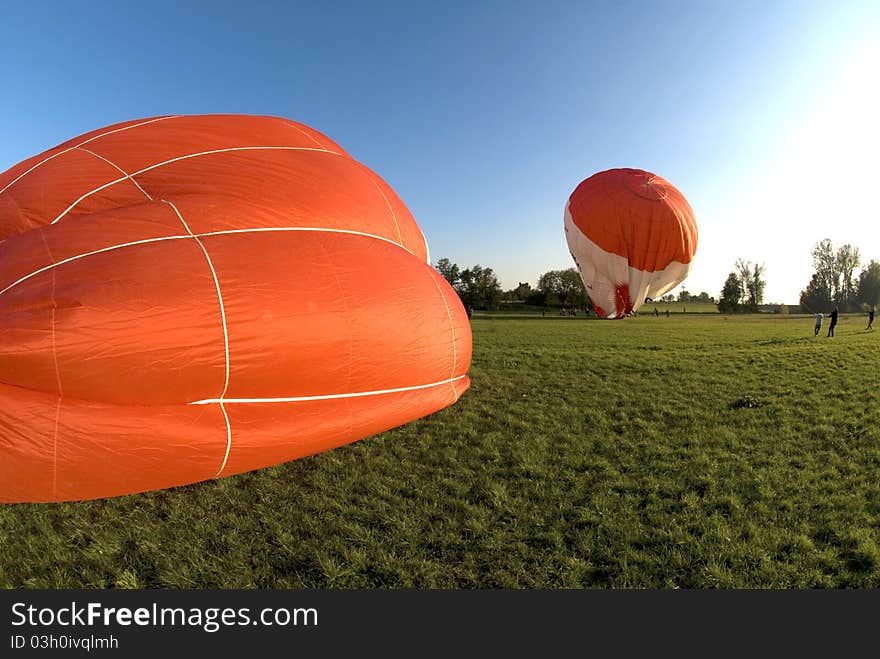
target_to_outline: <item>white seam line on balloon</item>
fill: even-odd
[[[387,197],[384,192],[374,178],[371,171],[363,165],[361,165],[365,173],[382,197],[391,213],[392,218],[396,228],[401,246],[403,245],[402,233],[394,210]]]
[[[22,178],[50,160],[69,152],[104,136],[160,121],[179,117],[179,115],[173,115],[156,118],[146,121],[105,132],[88,139],[74,146],[54,154],[37,163],[14,179],[0,190],[0,194],[3,193]]]
[[[449,384],[465,378],[468,374],[464,374],[457,377],[427,384],[381,390],[338,394],[292,397],[256,398],[224,398],[222,402],[226,404],[284,403],[289,402],[301,402],[327,400],[362,397],[420,390]],[[220,403],[220,399],[215,398],[194,401],[187,404],[191,405],[203,405]]]
[[[53,437],[53,499],[57,493],[57,461],[58,433],[60,417],[60,413],[63,397],[63,392],[61,383],[59,366],[57,356],[57,348],[55,327],[56,323],[56,311],[54,302],[55,298],[55,290],[56,282],[55,273],[53,270],[53,289],[52,293],[53,305],[51,316],[51,326],[53,357],[59,394],[56,409]]]
[[[58,430],[60,419],[60,412],[62,404],[62,398],[59,396],[56,408],[54,428],[53,455],[52,486],[52,493],[53,501],[57,496],[57,466],[58,462],[57,453],[57,448]]]
[[[430,252],[427,240],[424,232],[420,230],[422,236],[425,248],[426,256],[426,263],[431,266]]]
[[[53,437],[53,458],[52,477],[53,499],[57,492],[57,453],[58,431],[60,416],[60,411],[63,398],[63,392],[60,375],[60,371],[57,356],[57,348],[55,327],[56,319],[56,310],[55,306],[56,292],[56,279],[54,270],[53,269],[51,296],[52,303],[51,314],[51,334],[53,361],[55,371],[58,390],[58,401],[56,409]],[[39,232],[50,260],[55,261],[41,226]]]
[[[224,416],[227,434],[227,441],[225,453],[220,467],[212,477],[217,479],[226,466],[231,448],[231,426],[223,402],[228,389],[230,374],[230,362],[228,328],[223,297],[214,265],[206,248],[198,236],[192,232],[179,210],[172,202],[162,198],[161,201],[171,207],[189,234],[201,248],[209,266],[218,297],[224,341],[225,371],[224,385],[218,401]]]
[[[457,343],[452,315],[444,293],[439,282],[433,274],[437,271],[432,269],[429,273],[431,279],[437,288],[445,307],[450,324],[451,335],[452,339],[453,356],[452,373],[453,378],[450,382],[452,386],[453,394],[457,399],[457,391],[454,384],[454,377],[457,366]],[[436,276],[442,276],[438,272]]]
[[[88,149],[80,147],[75,148],[79,150],[90,154],[98,158],[107,163],[116,169],[132,182],[137,187],[140,192],[144,194],[149,201],[153,201],[153,197],[148,194],[140,185],[136,180],[120,167],[108,159]]]
[[[234,229],[200,233],[199,236],[220,235],[225,235],[241,233],[252,233],[278,231],[307,231],[348,234],[361,236],[376,239],[388,243],[404,250],[415,257],[415,254],[403,245],[385,237],[374,234],[352,230],[331,228],[315,227],[258,227],[246,229]]]
[[[33,277],[64,264],[84,258],[102,253],[129,246],[134,246],[140,244],[159,242],[167,240],[184,239],[192,238],[188,235],[176,235],[171,236],[147,239],[111,246],[90,252],[70,257],[43,267],[20,278],[0,291],[0,296],[16,286]]]
[[[401,245],[403,244],[402,233],[394,210],[387,197],[384,192],[376,181],[371,178],[372,182],[383,198],[391,213],[398,235],[399,240]]]
[[[284,119],[282,120],[298,131],[316,144],[323,149],[326,149],[326,145],[323,144],[313,136],[306,131],[302,128],[297,123],[292,120],[288,119]]]
[[[152,165],[132,173],[128,176],[110,181],[84,194],[69,206],[49,224],[54,224],[58,222],[83,200],[100,191],[115,184],[126,180],[129,176],[134,177],[175,162],[192,158],[221,153],[255,150],[278,150],[301,151],[322,152],[344,157],[343,154],[325,149],[321,149],[305,147],[273,146],[246,146],[212,150],[190,154],[178,157]]]
[[[43,267],[24,276],[0,290],[0,296],[18,285],[35,276],[58,266],[87,257],[114,250],[137,245],[160,242],[171,240],[189,239],[194,235],[198,237],[279,231],[303,231],[336,233],[356,235],[383,241],[402,249],[411,254],[408,249],[390,239],[372,234],[349,230],[314,227],[258,227],[250,229],[239,229],[208,232],[197,234],[175,235],[152,238],[129,242],[110,246],[82,254],[73,256]]]

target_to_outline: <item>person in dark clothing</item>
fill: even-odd
[[[866,329],[866,330],[870,330],[874,328],[872,328],[874,318],[875,310],[873,306],[870,309],[869,313],[868,322]]]
[[[838,309],[839,308],[835,307],[830,315],[830,322],[827,337],[834,337],[834,329],[837,323],[838,319]]]

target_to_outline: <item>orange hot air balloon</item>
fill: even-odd
[[[577,186],[566,204],[564,223],[567,243],[595,309],[600,317],[619,318],[632,315],[646,299],[662,296],[686,278],[697,248],[697,227],[692,209],[680,191],[667,181],[652,173],[636,169],[612,169],[592,175]]]
[[[321,133],[296,122],[274,117],[213,115],[160,117],[123,123],[89,133],[23,162],[0,175],[0,502],[38,502],[91,499],[146,491],[240,473],[327,450],[414,420],[454,403],[468,387],[472,337],[467,316],[455,292],[429,264],[426,240],[405,205],[382,179]]]

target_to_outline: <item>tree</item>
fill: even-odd
[[[855,270],[860,264],[860,254],[858,248],[846,243],[838,249],[836,254],[835,263],[840,279],[840,287],[837,295],[835,301],[843,310],[855,305],[857,284],[855,283],[853,275]]]
[[[799,302],[801,307],[808,312],[814,313],[828,309],[831,305],[831,294],[826,280],[818,273],[814,273],[809,284],[800,294]]]
[[[857,285],[854,280],[854,273],[860,262],[859,249],[849,244],[844,244],[836,250],[830,239],[825,239],[814,245],[811,254],[813,261],[814,273],[806,289],[802,291],[801,296],[810,310],[826,309],[836,305],[842,309],[850,308],[855,305],[857,296]]]
[[[751,274],[746,287],[748,292],[749,302],[751,309],[756,312],[763,301],[764,291],[766,286],[766,282],[763,278],[765,265],[754,263]]]
[[[497,308],[501,299],[502,289],[492,268],[484,268],[477,264],[460,272],[459,285],[455,288],[466,307],[491,310]]]
[[[735,262],[735,275],[739,281],[741,292],[741,303],[745,310],[757,312],[760,304],[763,302],[763,298],[766,282],[763,278],[766,267],[762,264],[753,263],[741,258]]]
[[[562,306],[561,295],[561,284],[560,271],[549,271],[540,276],[537,283],[537,289],[543,296],[544,303],[548,306]]]
[[[579,271],[574,268],[569,268],[561,272],[561,298],[566,306],[582,309],[591,307],[590,302],[582,281]]]
[[[519,282],[517,287],[509,291],[505,292],[504,297],[509,300],[522,301],[529,299],[533,291],[529,283],[525,282]]]
[[[743,303],[748,304],[748,286],[751,276],[751,269],[752,265],[750,261],[739,258],[735,264],[735,271],[741,287],[743,298]]]
[[[561,306],[575,308],[590,308],[590,302],[579,273],[575,268],[569,268],[565,270],[556,270],[547,272],[541,275],[538,281],[537,289],[543,296],[543,303],[549,306]]]
[[[871,306],[875,306],[880,305],[880,261],[872,260],[864,270],[859,274],[857,293],[857,302],[862,305]]]
[[[720,312],[725,313],[735,313],[739,311],[741,302],[743,297],[743,289],[740,278],[736,272],[731,272],[728,276],[721,292],[719,301],[717,306]]]
[[[540,306],[540,307],[549,305],[546,294],[541,291],[536,289],[532,289],[531,293],[525,298],[525,303],[532,306]]]
[[[824,239],[813,247],[811,254],[813,261],[815,283],[811,280],[816,295],[827,294],[824,306],[830,306],[831,302],[837,295],[840,285],[836,259],[831,239]]]
[[[764,277],[765,265],[738,258],[734,266],[734,271],[729,274],[721,294],[718,304],[718,309],[725,313],[734,313],[742,311],[757,312],[762,303],[766,284]]]
[[[436,262],[435,268],[449,283],[454,288],[460,283],[460,270],[458,265],[453,263],[447,258],[442,258]]]
[[[501,287],[494,272],[491,268],[484,268],[477,264],[462,271],[458,265],[443,257],[436,263],[435,268],[450,284],[457,292],[463,304],[467,307],[485,309],[497,309],[502,296]]]

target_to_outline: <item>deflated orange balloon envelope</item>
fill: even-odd
[[[646,299],[662,296],[686,278],[697,248],[697,228],[693,211],[682,193],[670,183],[657,175],[639,169],[612,169],[595,174],[580,183],[570,197],[565,209],[564,225],[567,242],[597,314],[601,317],[621,318],[635,313]]]
[[[404,204],[383,180],[324,135],[304,125],[282,118],[230,115],[156,117],[119,124],[88,133],[14,166],[0,177],[0,502],[40,502],[91,499],[153,490],[245,472],[334,448],[428,415],[455,402],[469,386],[471,327],[457,294],[430,264],[425,238]]]

